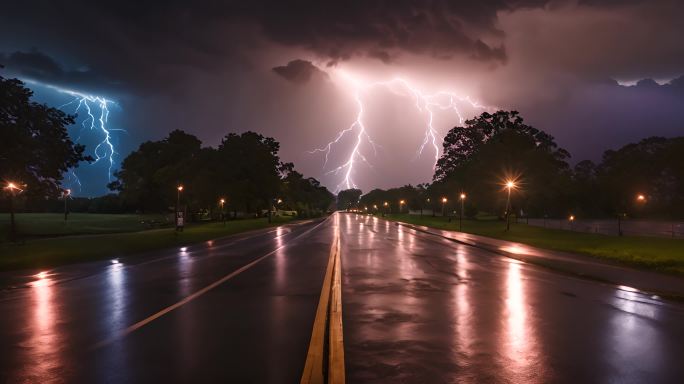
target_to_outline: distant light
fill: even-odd
[[[512,180],[508,180],[505,185],[506,185],[506,188],[511,189],[515,189],[516,187],[516,183]]]
[[[442,203],[446,203],[447,202],[447,198],[445,197],[442,198]]]
[[[575,216],[574,215],[570,215],[569,218],[570,221],[574,221],[575,220]]]
[[[47,277],[48,276],[48,272],[46,271],[42,271],[37,274],[34,276],[40,279],[43,279]]]
[[[401,205],[405,204],[405,201],[404,200],[400,200],[399,204],[400,202],[400,206]]]
[[[220,201],[221,204],[224,204],[225,203],[225,199],[221,198]]]
[[[117,265],[115,264],[120,264],[119,260],[117,259],[113,259],[111,260],[111,264]]]
[[[3,188],[12,191],[18,190],[17,191],[21,192],[23,191],[16,183],[12,182],[8,182],[6,186]]]
[[[187,247],[181,247],[180,250],[182,252],[186,252],[187,251]]]
[[[625,291],[638,293],[640,291],[635,288],[634,288],[627,286],[622,285],[618,285],[618,289],[621,290]]]
[[[460,195],[460,199],[463,200],[466,198],[466,194],[465,193],[461,193]]]
[[[183,185],[179,185],[177,188],[178,191],[183,191],[184,187]]]
[[[638,201],[642,202],[646,200],[646,198],[643,194],[639,194],[638,196],[637,194],[637,201]]]

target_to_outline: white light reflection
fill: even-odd
[[[191,278],[194,260],[187,251],[187,247],[182,247],[179,252],[177,261],[178,261],[179,284],[180,296],[185,297],[192,293]]]
[[[56,374],[57,368],[63,366],[61,359],[60,347],[63,345],[60,333],[56,326],[58,322],[58,314],[55,307],[54,292],[54,281],[50,279],[48,272],[41,272],[35,276],[39,279],[30,284],[33,305],[29,307],[33,313],[32,321],[26,325],[31,336],[29,340],[23,345],[28,355],[28,361],[32,362],[30,369],[30,376],[41,382],[51,382],[57,379]]]
[[[285,258],[286,256],[284,247],[282,248],[285,243],[283,237],[285,233],[285,229],[282,227],[278,227],[276,230],[276,244],[277,250],[274,256],[275,258],[276,289],[280,289],[284,287],[286,283],[286,262]]]
[[[516,260],[507,260],[508,267],[506,286],[504,337],[500,346],[505,357],[503,365],[513,382],[527,382],[534,376],[536,367],[539,367],[541,356],[530,311],[532,307],[526,302],[526,289],[524,280],[522,276],[522,263]]]
[[[605,382],[619,382],[642,372],[660,372],[668,368],[663,366],[668,360],[663,354],[663,335],[658,325],[660,303],[642,294],[632,287],[618,286],[612,303],[618,310],[612,311],[612,316],[608,325],[608,337],[606,337],[606,347],[610,352],[606,354],[613,369],[605,370],[615,376],[606,378]],[[633,362],[628,365],[624,362]]]
[[[473,349],[474,337],[474,317],[475,319],[474,309],[471,305],[469,295],[470,294],[467,282],[469,264],[465,252],[465,247],[461,246],[457,249],[456,260],[456,273],[459,279],[458,283],[454,285],[455,293],[455,318],[457,350],[459,352],[453,356],[454,363],[458,365],[463,365],[462,357],[471,358],[474,353]]]

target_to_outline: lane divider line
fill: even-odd
[[[342,297],[341,274],[341,248],[339,234],[339,228],[336,232],[337,241],[331,300],[329,319],[329,358],[328,383],[335,384],[345,384],[345,379],[344,348],[343,335],[342,312]]]
[[[340,256],[341,252],[339,226],[334,226],[335,230],[332,244],[315,318],[303,373],[300,382],[302,384],[320,384],[327,383],[324,379],[325,357],[327,351],[327,369],[328,377],[327,384],[345,384],[344,352],[342,319],[341,278],[341,267]],[[326,345],[326,333],[329,337]]]
[[[243,272],[251,268],[255,265],[289,245],[283,244],[272,251],[258,258],[221,278],[179,301],[128,327],[117,333],[111,337],[95,344],[91,349],[97,349],[105,346],[128,335],[168,313],[180,307],[201,296]],[[308,234],[322,225],[330,218],[328,218],[315,226],[295,237],[291,241],[298,239]]]

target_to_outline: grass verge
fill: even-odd
[[[17,244],[5,243],[0,244],[0,270],[4,271],[28,268],[49,268],[66,264],[127,256],[131,254],[191,244],[221,237],[237,233],[280,225],[292,220],[282,217],[276,217],[271,224],[264,218],[229,221],[225,224],[218,222],[191,225],[186,227],[183,232],[178,233],[172,228],[157,229],[135,232],[80,236],[65,236],[40,240],[35,240]]]
[[[64,222],[64,215],[57,213],[21,213],[15,215],[17,231],[20,238],[29,239],[60,236],[142,231],[148,229],[173,226],[173,215],[153,214],[109,214],[75,213],[69,214],[68,220]],[[3,212],[0,216],[0,234],[3,234],[1,241],[9,234],[10,226],[9,214]]]
[[[651,269],[680,275],[684,275],[684,240],[649,237],[627,236],[620,237],[544,228],[512,223],[510,231],[505,231],[505,222],[492,220],[463,220],[463,232],[499,239],[522,243],[541,248],[582,254],[620,262],[633,266]],[[450,222],[444,217],[419,216],[403,214],[395,214],[386,217],[387,219],[441,229],[457,231],[459,227],[458,217]]]

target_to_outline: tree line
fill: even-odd
[[[464,214],[473,217],[479,212],[504,216],[507,204],[507,182],[512,182],[510,211],[518,216],[563,218],[572,215],[579,217],[604,218],[618,215],[678,219],[684,217],[684,137],[669,138],[651,137],[615,150],[607,150],[598,164],[588,160],[578,162],[573,168],[569,163],[571,153],[559,147],[551,135],[526,124],[517,111],[499,111],[494,113],[484,113],[448,131],[443,143],[443,154],[437,162],[432,182],[415,186],[409,185],[387,190],[375,189],[365,194],[358,190],[341,191],[338,197],[338,209],[356,208],[376,211],[423,210],[429,209],[436,213],[460,211],[462,193]]]
[[[274,139],[252,132],[226,134],[217,148],[204,146],[198,138],[177,129],[161,140],[144,142],[124,159],[114,181],[107,186],[115,193],[96,198],[74,198],[69,204],[74,211],[117,213],[128,212],[170,212],[179,203],[191,213],[206,213],[215,216],[224,212],[242,213],[252,217],[272,208],[295,211],[302,217],[317,216],[328,210],[335,196],[314,178],[307,177],[296,171],[293,164],[282,162],[278,154],[281,145]],[[59,211],[62,206],[59,199],[64,197],[66,191],[62,184],[65,173],[94,159],[84,154],[85,146],[72,142],[66,128],[75,122],[75,117],[49,106],[31,101],[32,93],[20,80],[0,78],[0,175],[3,193],[9,198],[2,200],[0,208],[4,210],[18,205],[25,210],[39,211]]]
[[[158,212],[168,210],[179,203],[189,208],[189,212],[232,212],[235,217],[237,213],[256,214],[270,209],[293,210],[303,217],[319,216],[329,208],[334,199],[333,194],[312,177],[307,178],[295,170],[293,164],[282,162],[278,154],[280,145],[275,139],[252,132],[226,134],[217,148],[203,146],[197,137],[176,129],[162,140],[145,142],[123,160],[121,169],[115,173],[117,180],[109,184],[109,188],[117,192],[123,204],[143,212]]]

